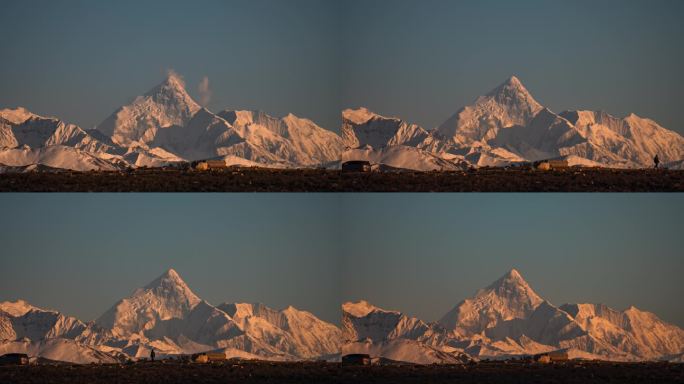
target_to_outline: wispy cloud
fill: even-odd
[[[184,88],[185,86],[185,82],[182,76],[179,74],[174,70],[169,68],[168,70],[167,68],[167,77],[172,77],[176,79]]]
[[[198,90],[200,98],[200,103],[202,106],[206,106],[209,102],[211,98],[212,94],[209,84],[209,80],[207,76],[205,76],[200,82],[198,86]]]

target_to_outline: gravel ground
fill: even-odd
[[[126,172],[56,172],[8,173],[0,174],[0,191],[73,192],[285,192],[515,192],[684,192],[684,171],[659,170],[574,169],[550,171],[536,171],[524,169],[502,169],[498,168],[458,172],[442,172],[362,173],[327,170],[303,170],[235,169],[205,172],[155,169]]]

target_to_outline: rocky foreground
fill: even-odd
[[[180,170],[142,169],[125,172],[36,172],[0,174],[0,191],[9,192],[251,192],[490,192],[684,192],[684,170],[645,170],[576,168],[541,172],[525,169],[487,168],[468,171],[442,172],[392,172],[350,173],[334,170],[293,169],[285,170],[251,168],[243,168],[203,172]]]
[[[0,382],[13,384],[32,383],[89,383],[93,382],[166,384],[181,383],[350,383],[354,382],[375,383],[594,383],[684,383],[684,364],[660,363],[632,363],[576,362],[546,364],[510,362],[484,362],[467,365],[430,365],[344,366],[338,363],[312,362],[283,363],[267,362],[231,362],[207,364],[199,364],[175,362],[145,362],[128,365],[58,365],[0,366]]]

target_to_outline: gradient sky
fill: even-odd
[[[584,108],[601,109],[622,117],[631,112],[653,119],[668,128],[684,134],[684,118],[680,112],[684,75],[680,65],[684,60],[684,2],[677,0],[573,0],[468,0],[294,0],[166,1],[5,0],[0,18],[0,107],[24,106],[40,114],[55,115],[90,129],[119,107],[159,83],[169,67],[184,75],[191,95],[197,96],[197,84],[207,75],[213,94],[209,109],[260,109],[279,117],[289,112],[312,119],[328,129],[339,130],[341,108],[366,106],[382,114],[395,115],[433,129],[460,108],[491,89],[515,73],[541,103],[556,111]]]
[[[0,300],[23,298],[41,307],[54,308],[88,321],[96,318],[119,299],[156,278],[170,266],[176,269],[196,294],[214,304],[229,301],[261,302],[279,309],[291,304],[310,311],[326,320],[339,323],[339,303],[364,298],[381,307],[400,310],[428,321],[435,321],[460,301],[491,283],[512,268],[517,268],[539,295],[558,305],[568,302],[595,302],[623,310],[630,305],[653,312],[668,321],[684,327],[684,309],[681,305],[684,239],[681,235],[684,194],[450,194],[124,194],[9,194],[0,199],[0,240]]]

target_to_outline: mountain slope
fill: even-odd
[[[485,95],[478,98],[473,105],[467,106],[461,109],[437,128],[436,132],[441,136],[462,145],[469,145],[479,141],[486,141],[496,136],[500,129],[515,126],[526,126],[537,113],[541,111],[543,107],[537,102],[516,76],[512,76],[505,82]]]
[[[402,145],[409,146],[417,146],[427,137],[428,133],[425,129],[415,124],[410,124],[397,118],[388,118],[374,113],[365,108],[347,109],[342,112],[342,136],[346,147],[351,148],[357,148],[367,146],[378,149],[388,146]]]
[[[137,290],[130,296],[121,300],[96,320],[96,324],[111,331],[114,336],[125,337],[154,328],[158,322],[172,319],[185,317],[201,300],[190,289],[180,277],[174,269],[169,270],[146,286]]]
[[[302,358],[311,358],[338,353],[341,342],[341,330],[335,326],[319,319],[309,312],[299,310],[291,306],[280,311],[274,310],[262,304],[236,303],[225,303],[218,307],[228,314],[237,322],[247,335],[258,340],[266,340],[272,345],[290,355]]]
[[[0,164],[3,165],[17,167],[23,167],[33,165],[43,165],[58,169],[64,169],[78,171],[100,170],[111,171],[122,168],[122,164],[107,159],[103,159],[101,154],[91,152],[83,151],[73,147],[61,145],[54,145],[34,149],[27,147],[16,148],[0,150]]]
[[[342,354],[357,353],[364,353],[376,357],[419,364],[445,363],[454,364],[469,362],[471,358],[460,350],[447,345],[448,337],[444,330],[432,324],[428,324],[416,318],[407,316],[397,311],[388,311],[374,306],[366,301],[348,302],[342,305],[342,315],[343,335],[345,342],[342,347]]]
[[[652,120],[639,117],[633,114],[621,119],[604,112],[590,111],[567,111],[561,113],[590,144],[608,153],[608,157],[614,157],[628,165],[648,167],[653,164],[653,157],[657,154],[663,163],[684,159],[684,137],[675,132],[665,129]],[[563,150],[564,155],[573,154],[604,162],[605,160],[584,152],[582,148],[569,148]]]
[[[311,166],[333,161],[338,159],[343,148],[342,139],[336,134],[320,127],[310,120],[301,118],[291,114],[279,119],[260,111],[243,111],[225,110],[217,114],[228,122],[252,147],[260,149],[274,156],[282,162],[300,166]],[[247,157],[248,160],[259,161],[259,159]],[[226,152],[222,154],[237,154]]]
[[[121,107],[95,128],[104,134],[110,137],[114,143],[124,146],[128,146],[138,143],[147,143],[153,141],[158,130],[176,126],[183,126],[201,107],[186,93],[184,81],[177,74],[170,72],[165,81],[143,95],[138,97],[130,104]]]
[[[463,336],[470,336],[481,333],[486,329],[494,326],[503,321],[519,318],[525,318],[532,314],[535,308],[543,302],[542,298],[530,287],[517,270],[513,269],[505,275],[484,289],[477,292],[474,297],[463,301],[442,317],[439,323],[446,328],[454,331]]]

